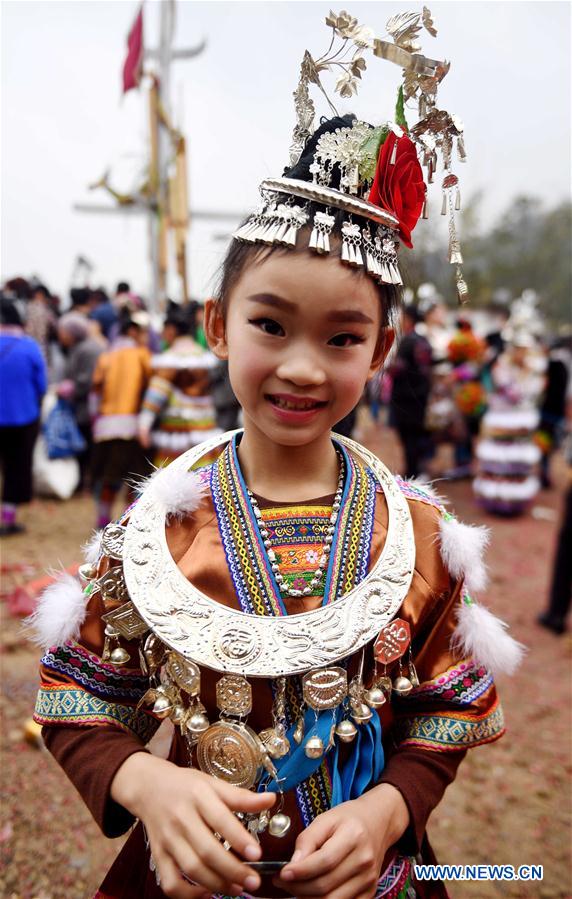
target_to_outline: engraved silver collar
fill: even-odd
[[[166,542],[165,517],[153,502],[149,492],[145,491],[133,510],[126,531],[123,557],[124,575],[130,597],[137,611],[157,636],[168,646],[195,663],[220,672],[231,672],[250,677],[272,677],[300,674],[335,663],[357,651],[377,635],[382,627],[396,615],[410,587],[415,563],[415,547],[412,522],[407,501],[392,475],[376,456],[360,444],[336,434],[336,438],[370,468],[383,489],[389,514],[387,537],[382,552],[363,581],[332,604],[312,611],[283,617],[262,616],[231,609],[208,597],[188,581],[173,559]],[[188,451],[170,464],[171,469],[187,471],[202,457],[228,442],[235,432],[228,432]]]

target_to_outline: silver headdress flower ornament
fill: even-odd
[[[468,299],[468,290],[461,271],[462,257],[455,222],[455,211],[461,208],[458,176],[451,171],[454,143],[459,161],[466,161],[461,120],[436,106],[438,85],[449,71],[450,64],[420,56],[419,32],[423,26],[432,36],[437,36],[429,10],[424,6],[422,13],[403,13],[389,19],[385,28],[393,42],[377,38],[372,29],[361,25],[348,12],[330,13],[324,22],[333,29],[329,50],[316,60],[306,51],[302,60],[299,83],[294,93],[296,120],[290,152],[291,168],[285,170],[286,177],[267,179],[260,186],[262,201],[258,209],[234,234],[236,240],[295,247],[300,228],[312,225],[308,246],[318,254],[330,253],[330,236],[335,228],[342,242],[340,259],[349,266],[361,266],[380,283],[402,285],[398,262],[399,239],[411,249],[411,233],[420,216],[427,218],[426,185],[422,176],[425,167],[428,185],[434,182],[440,156],[443,174],[441,214],[449,214],[449,262],[456,267],[456,283],[460,303]],[[399,88],[394,120],[375,127],[351,117],[340,119],[342,127],[314,129],[315,107],[308,90],[312,83],[321,91],[334,115],[339,116],[322,85],[320,73],[342,71],[334,89],[345,99],[357,93],[359,81],[367,66],[364,51],[402,66],[402,83]],[[407,125],[404,106],[412,101],[416,103],[419,120],[412,128]],[[302,166],[301,160],[311,148],[313,155],[310,166]]]

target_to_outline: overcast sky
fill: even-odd
[[[139,4],[115,0],[95,2],[32,2],[11,0],[2,3],[2,206],[1,278],[37,274],[56,292],[67,294],[76,255],[85,255],[96,267],[91,281],[113,288],[118,279],[128,279],[136,291],[147,294],[150,282],[144,217],[77,213],[73,203],[106,203],[105,194],[86,190],[109,167],[113,184],[125,191],[134,186],[146,163],[147,117],[146,91],[131,91],[121,102],[120,89],[126,38]],[[437,2],[429,4],[439,36],[435,39],[423,32],[423,50],[429,57],[452,60],[451,70],[440,88],[438,105],[460,116],[465,125],[468,164],[457,168],[464,198],[484,189],[483,222],[490,225],[517,193],[537,194],[550,206],[570,196],[570,6],[567,2]],[[176,46],[191,46],[205,38],[208,46],[199,58],[172,64],[173,115],[188,137],[191,206],[201,210],[246,210],[257,204],[257,184],[266,176],[279,175],[286,163],[294,118],[292,95],[306,46],[316,57],[327,49],[330,32],[322,22],[331,7],[323,2],[177,2]],[[357,99],[336,102],[342,112],[352,111],[375,124],[393,116],[394,96],[401,76],[398,67],[368,56],[368,71]],[[205,297],[225,246],[221,237],[233,224],[197,222],[190,229],[190,276],[192,294]],[[387,19],[396,12],[421,9],[422,4],[344,1],[343,6],[383,38]],[[158,40],[159,2],[145,1],[145,37],[148,48]],[[443,227],[438,188],[432,194],[430,228]],[[333,79],[323,78],[333,97]],[[318,115],[327,112],[317,101]]]

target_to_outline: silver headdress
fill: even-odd
[[[397,253],[400,239],[411,247],[410,233],[420,216],[428,218],[422,167],[426,168],[428,185],[434,181],[440,155],[444,174],[442,214],[449,214],[449,261],[455,266],[459,301],[466,301],[468,292],[460,267],[462,257],[455,222],[455,211],[461,207],[457,176],[452,171],[453,144],[460,161],[466,161],[461,120],[436,107],[437,88],[449,70],[449,64],[421,56],[418,37],[422,26],[433,36],[437,35],[429,11],[425,6],[422,13],[405,13],[392,17],[385,26],[392,42],[378,39],[371,28],[360,25],[348,12],[330,13],[325,22],[332,30],[332,38],[327,53],[315,60],[307,50],[303,56],[299,82],[294,94],[296,119],[290,151],[291,168],[285,171],[286,177],[267,179],[260,186],[262,200],[256,212],[233,234],[237,240],[294,247],[301,228],[311,229],[308,246],[318,254],[329,253],[332,230],[341,241],[341,260],[350,266],[362,266],[380,283],[402,285]],[[322,85],[320,74],[335,68],[342,72],[334,88],[344,99],[354,95],[367,64],[364,53],[369,51],[402,67],[402,84],[399,88],[395,119],[378,127],[347,117],[348,126],[314,134],[315,106],[308,89],[311,84],[318,86],[334,115],[339,116]],[[301,178],[297,170],[311,139],[315,142],[309,170]],[[416,100],[419,121],[409,129],[405,117],[405,104]]]

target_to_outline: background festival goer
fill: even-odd
[[[0,455],[3,485],[0,528],[0,535],[5,536],[22,532],[25,527],[16,521],[17,507],[32,500],[32,473],[33,451],[38,433],[42,399],[47,389],[47,373],[46,364],[38,344],[35,340],[24,333],[21,317],[14,303],[2,296],[0,302]]]
[[[542,487],[546,489],[552,487],[552,482],[550,470],[550,461],[561,440],[566,411],[566,400],[569,382],[572,374],[572,357],[571,348],[572,338],[555,341],[549,352],[546,373],[545,389],[540,410],[540,423],[536,438],[538,444],[541,450],[541,479]]]
[[[37,342],[47,363],[49,369],[52,363],[51,344],[56,338],[56,317],[50,303],[50,292],[44,284],[38,284],[32,290],[31,298],[27,304],[25,323],[25,332]]]
[[[567,484],[559,533],[556,546],[548,605],[546,611],[537,618],[539,624],[558,635],[564,634],[566,627],[566,620],[572,601],[572,554],[571,550],[572,542],[572,396],[569,388],[568,394],[569,432],[566,438],[564,450],[567,464]]]
[[[147,347],[142,345],[142,328],[127,317],[122,323],[120,336],[108,350],[99,356],[94,373],[92,386],[98,400],[97,416],[93,428],[94,449],[93,454],[93,478],[97,508],[97,527],[103,527],[111,520],[113,504],[125,481],[130,478],[142,477],[149,472],[150,466],[143,448],[138,440],[138,417],[143,396],[151,374],[151,354]]]
[[[483,419],[482,438],[477,448],[479,472],[473,483],[476,498],[489,512],[500,514],[520,514],[530,506],[540,487],[537,471],[541,453],[533,438],[539,422],[538,406],[545,381],[534,362],[539,356],[535,340],[526,329],[520,328],[510,332],[506,349],[499,357],[492,370],[493,392],[489,398],[489,407]]]
[[[216,357],[197,343],[190,335],[191,323],[188,313],[181,309],[171,308],[164,325],[162,339],[166,349],[152,359],[153,375],[145,394],[139,419],[139,438],[143,447],[154,449],[154,465],[159,466],[167,463],[191,447],[219,433],[216,423],[216,414],[210,390],[210,374],[217,362]]]
[[[452,366],[453,397],[460,415],[459,426],[456,432],[457,438],[454,445],[455,467],[445,473],[448,478],[469,478],[473,472],[474,443],[479,433],[481,419],[486,407],[486,393],[481,381],[481,370],[485,355],[485,342],[474,333],[470,319],[466,316],[460,316],[457,321],[457,330],[448,345],[448,359]]]
[[[118,321],[118,314],[107,294],[101,287],[91,292],[90,299],[91,310],[89,313],[89,318],[98,323],[102,334],[108,339],[113,338],[113,328]]]
[[[405,477],[410,478],[418,477],[422,473],[422,463],[428,452],[428,436],[425,424],[426,409],[430,390],[432,354],[428,340],[416,331],[416,325],[419,320],[419,315],[415,306],[406,306],[402,312],[401,323],[402,336],[394,359],[390,366],[390,371],[392,378],[392,388],[390,404],[390,423],[395,427],[402,445],[405,458]]]
[[[58,337],[66,355],[63,373],[64,380],[57,387],[58,395],[68,400],[72,407],[78,427],[86,443],[86,449],[77,456],[80,467],[80,482],[79,489],[85,489],[92,485],[90,472],[93,443],[89,401],[93,375],[97,360],[104,348],[101,342],[93,337],[91,323],[84,315],[72,311],[62,316],[58,323]]]

